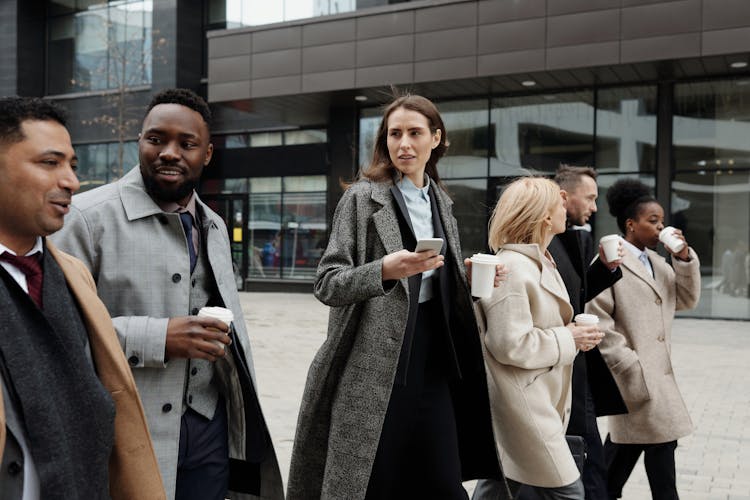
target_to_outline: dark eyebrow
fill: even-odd
[[[40,156],[51,155],[61,158],[65,158],[66,155],[63,152],[55,150],[46,150],[41,153],[40,152]]]
[[[144,131],[143,134],[146,134],[153,133],[161,135],[165,135],[167,133],[163,130],[158,128],[151,128]],[[198,135],[190,133],[185,132],[178,134],[182,138],[190,138],[197,139]]]

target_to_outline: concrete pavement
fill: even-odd
[[[712,320],[679,319],[674,322],[673,341],[673,361],[675,373],[694,422],[695,433],[679,441],[677,452],[677,479],[678,489],[683,500],[750,500],[750,352],[750,323]],[[315,353],[325,338],[328,310],[310,294],[258,293],[241,293],[241,300],[251,338],[260,396],[276,448],[283,477],[286,484],[297,416],[308,368]],[[650,499],[650,492],[641,460],[625,488],[623,499],[628,500]],[[606,433],[606,419],[600,419],[600,428]],[[466,483],[467,490],[473,490],[473,483]]]

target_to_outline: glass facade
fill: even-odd
[[[152,0],[141,1],[127,0],[116,1],[66,0],[56,0],[48,3],[47,20],[47,94],[57,94],[131,87],[151,83]]]
[[[357,0],[276,0],[272,1],[264,0],[213,0],[209,2],[208,21],[209,25],[222,25],[226,28],[261,25],[342,13],[354,11],[357,7]]]
[[[251,279],[312,280],[326,242],[327,231],[326,210],[326,176],[311,176],[257,177],[205,181],[200,195],[210,201],[209,205],[221,211],[221,199],[233,199],[233,214],[224,214],[225,220],[247,222],[234,224],[230,231],[235,251],[235,262],[238,266],[245,262],[244,276]]]
[[[458,221],[464,256],[486,249],[487,225],[491,211],[503,186],[519,175],[553,175],[559,164],[592,165],[599,171],[599,212],[590,221],[595,238],[619,232],[606,204],[606,191],[620,177],[636,177],[657,190],[657,88],[653,84],[542,94],[437,102],[450,139],[449,152],[439,165],[441,175],[454,202],[454,214]],[[673,120],[673,141],[674,167],[670,174],[658,177],[670,183],[670,199],[659,201],[672,209],[667,222],[682,229],[701,259],[703,286],[701,301],[696,309],[681,314],[702,317],[750,319],[750,258],[747,251],[750,238],[750,121],[750,80],[727,80],[710,82],[675,84],[673,112],[667,118]],[[380,109],[366,108],[360,113],[359,164],[366,165],[372,153],[372,144],[381,116]]]
[[[690,242],[700,256],[703,281],[702,297],[698,309],[686,313],[693,316],[750,319],[750,258],[747,253],[750,240],[750,121],[750,80],[742,79],[694,83],[676,84],[674,94],[673,141],[675,159],[671,214],[672,224],[684,230]]]
[[[134,166],[138,164],[138,147],[136,141],[129,141],[121,144],[116,142],[110,143],[86,144],[79,144],[74,146],[75,151],[78,158],[78,167],[77,174],[81,185],[79,193],[117,180]]]

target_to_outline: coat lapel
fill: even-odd
[[[381,183],[377,183],[373,182],[371,199],[383,207],[379,210],[374,212],[372,216],[375,228],[387,254],[395,252],[404,248],[399,228],[399,221],[392,202],[393,198],[388,186]]]
[[[633,255],[630,251],[626,251],[623,260],[623,265],[651,288],[661,297],[663,295],[654,278],[651,277],[648,271],[641,261]],[[651,260],[651,264],[656,276],[660,274],[657,270],[655,264],[655,260],[652,255],[649,254],[649,259]]]

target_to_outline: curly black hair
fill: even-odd
[[[639,180],[627,178],[616,181],[609,189],[606,196],[609,207],[610,214],[616,218],[619,229],[625,234],[626,228],[625,224],[628,219],[636,219],[640,211],[642,205],[652,202],[657,202],[651,193],[651,188]]]
[[[191,90],[182,88],[165,89],[154,95],[146,110],[145,116],[156,106],[160,104],[178,104],[189,108],[199,113],[210,130],[211,125],[212,115],[209,107],[203,98]]]
[[[22,141],[25,137],[21,128],[21,123],[28,120],[43,121],[55,121],[66,127],[67,121],[66,112],[60,106],[53,102],[34,97],[2,97],[0,101],[0,144],[10,144]]]

